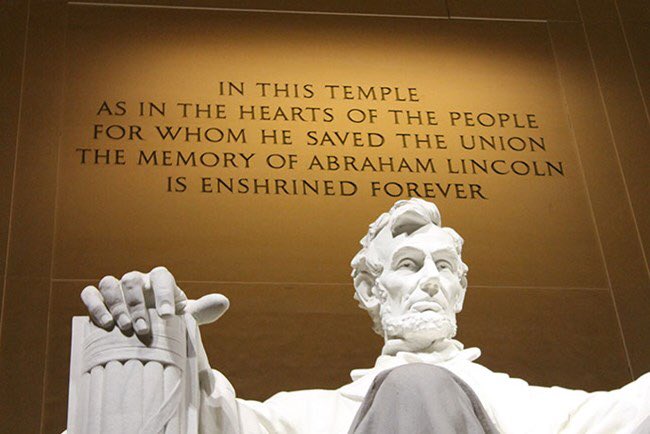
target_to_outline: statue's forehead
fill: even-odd
[[[413,247],[427,252],[431,252],[441,250],[449,250],[455,252],[455,246],[453,238],[448,232],[433,224],[429,224],[410,234],[403,233],[394,238],[389,228],[384,228],[373,242],[372,247],[374,257],[383,262],[390,259],[394,252],[405,247]]]
[[[447,232],[436,226],[431,225],[428,227],[424,228],[409,235],[401,235],[394,239],[394,243],[391,250],[395,251],[404,247],[413,247],[428,252],[443,250],[455,250],[452,236]]]

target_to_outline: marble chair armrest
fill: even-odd
[[[199,399],[196,351],[191,334],[197,327],[190,315],[161,318],[151,308],[151,334],[143,339],[135,335],[125,335],[116,327],[109,332],[94,325],[88,317],[74,317],[72,323],[72,336],[67,434],[108,434],[149,433],[182,434],[198,432],[198,409]]]

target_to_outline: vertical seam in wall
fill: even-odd
[[[60,177],[61,169],[60,165],[62,148],[63,132],[63,122],[65,117],[66,95],[65,88],[66,88],[68,68],[66,60],[67,56],[68,20],[68,7],[66,3],[61,2],[62,13],[64,14],[63,21],[63,38],[61,50],[61,61],[63,65],[62,69],[59,93],[61,104],[61,108],[58,119],[59,134],[56,142],[56,148],[54,208],[49,276],[49,285],[48,304],[47,321],[45,335],[45,364],[43,372],[40,423],[40,433],[44,432],[46,393],[48,366],[50,344],[50,327],[52,311],[52,298],[54,282],[54,268],[57,234],[57,220],[59,203]]]
[[[630,47],[628,39],[622,17],[619,8],[618,4],[618,0],[614,0],[616,10],[620,27],[623,35],[624,40],[628,54],[631,63],[636,83],[639,90],[644,108],[645,113],[648,121],[650,124],[650,114],[643,91],[640,81],[638,73]]]
[[[54,193],[54,215],[52,218],[52,239],[50,255],[50,266],[49,293],[47,299],[47,324],[45,330],[45,365],[43,370],[43,374],[41,398],[41,415],[40,432],[43,433],[45,428],[45,408],[47,385],[47,378],[50,343],[50,325],[52,318],[52,296],[54,285],[54,254],[56,250],[57,219],[59,206],[59,179],[61,171],[61,143],[63,140],[63,121],[65,117],[65,92],[68,69],[66,59],[67,54],[68,32],[68,7],[66,3],[61,2],[63,17],[62,21],[63,29],[63,40],[61,44],[61,56],[60,61],[63,65],[61,73],[61,78],[58,98],[61,104],[61,109],[58,116],[57,123],[59,133],[56,142],[56,160],[55,164],[56,170],[54,177],[55,182]]]
[[[587,32],[586,25],[583,18],[579,0],[578,2],[578,8],[580,15],[583,32],[596,80],[603,109],[606,119],[607,125],[615,156],[627,199],[639,244],[647,275],[650,279],[650,270],[637,220],[634,208],[627,183],[620,156],[618,151],[617,142],[613,130],[602,87],[596,65],[591,46]]]
[[[7,242],[5,252],[5,266],[3,278],[2,307],[0,314],[0,344],[1,341],[6,305],[7,281],[9,268],[9,255],[11,240],[13,217],[14,201],[15,195],[17,166],[22,114],[23,96],[25,78],[29,25],[31,4],[31,0],[27,1],[27,12],[25,22],[25,32],[23,48],[23,55],[21,73],[18,112],[16,127],[15,148],[11,190],[7,232]]]
[[[650,114],[644,93],[640,81],[635,61],[631,50],[623,21],[618,4],[618,0],[614,0],[614,2],[618,18],[619,26],[622,32],[627,52],[632,68],[638,90],[648,123],[650,124]],[[646,253],[644,244],[637,223],[633,208],[632,208],[635,224],[637,227],[637,234],[641,247],[643,258],[645,262],[646,270],[650,278],[650,267]],[[632,207],[632,203],[630,199],[630,206]]]
[[[447,14],[447,18],[451,19],[451,16],[449,4],[449,0],[444,0],[445,7]]]
[[[585,172],[580,153],[573,123],[571,117],[566,91],[559,64],[553,39],[548,21],[546,27],[553,54],[559,85],[561,90],[563,103],[567,119],[572,136],[578,164],[588,203],[592,221],[597,240],[603,266],[608,283],[608,289],[613,305],[619,331],[630,377],[633,381],[634,377],[631,361],[616,302],[613,291],[612,284],[608,268],[601,237],[599,231]]]

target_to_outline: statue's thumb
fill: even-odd
[[[196,321],[198,325],[208,324],[217,320],[220,316],[224,314],[229,307],[229,300],[224,296],[220,294],[211,294],[202,297],[196,300],[189,300],[185,308],[185,312],[190,313]]]

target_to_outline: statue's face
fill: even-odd
[[[376,282],[378,286],[380,297],[380,315],[388,348],[393,344],[402,349],[412,350],[425,347],[437,340],[453,337],[456,331],[456,322],[455,315],[460,309],[464,293],[458,271],[461,266],[461,260],[455,251],[453,237],[437,226],[430,224],[408,235],[403,234],[392,240],[382,271]]]

